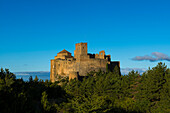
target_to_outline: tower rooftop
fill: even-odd
[[[66,50],[64,48],[63,50],[58,53],[58,54],[61,53],[71,53]]]

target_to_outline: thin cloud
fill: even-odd
[[[158,52],[154,52],[150,55],[152,56],[147,55],[143,56],[137,56],[131,59],[134,60],[139,61],[148,60],[152,62],[156,61],[167,60],[165,61],[170,61],[170,57],[168,55]]]
[[[28,64],[24,64],[23,66],[28,66]]]

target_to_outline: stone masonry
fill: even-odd
[[[106,71],[106,66],[108,63],[109,70],[113,70],[113,69],[117,64],[118,68],[120,66],[120,62],[118,61],[111,61],[111,56],[105,54],[105,51],[100,51],[99,54],[93,54],[87,53],[87,43],[77,43],[76,46],[74,53],[74,58],[71,54],[71,53],[66,50],[65,49],[58,53],[57,52],[57,57],[56,55],[54,60],[53,58],[51,61],[50,80],[53,82],[55,82],[57,78],[57,76],[61,76],[64,77],[68,76],[70,80],[71,79],[78,78],[78,76],[85,76],[91,71],[98,71],[100,68],[102,71]]]

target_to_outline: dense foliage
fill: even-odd
[[[61,79],[53,83],[47,80],[46,81],[40,80],[37,77],[33,80],[31,76],[28,82],[21,79],[16,79],[15,75],[7,69],[1,69],[0,76],[0,113],[16,113],[20,112],[29,113],[42,113],[71,112],[97,113],[104,112],[109,113],[136,112],[143,113],[148,112],[156,113],[154,112],[166,113],[170,113],[170,69],[164,64],[160,62],[156,67],[149,69],[141,75],[138,72],[132,71],[127,75],[120,75],[120,70],[116,67],[113,72],[102,72],[101,70],[98,72],[92,72],[88,74],[88,77],[84,77],[82,81],[72,80],[68,83],[68,78]]]

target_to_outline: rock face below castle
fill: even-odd
[[[50,80],[53,82],[55,82],[57,78],[57,75],[60,76],[64,77],[69,76],[69,79],[72,79],[77,77],[78,76],[85,76],[91,71],[98,71],[100,68],[102,71],[106,71],[106,67],[107,63],[108,65],[109,70],[113,70],[113,69],[117,64],[118,68],[120,66],[120,62],[118,61],[113,62],[113,61],[109,60],[111,59],[111,56],[105,54],[105,51],[100,51],[99,54],[93,54],[87,53],[87,43],[77,43],[76,46],[76,48],[74,52],[74,57],[72,56],[70,52],[66,51],[65,49],[58,53],[57,56],[54,57],[56,58],[51,60],[51,65]]]

